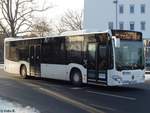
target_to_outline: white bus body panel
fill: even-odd
[[[26,66],[27,70],[27,74],[29,75],[30,74],[29,69],[29,63],[24,61],[20,61],[18,62],[12,61],[5,59],[4,64],[4,70],[9,73],[18,74],[19,76],[20,72],[20,68],[21,64],[24,64]]]
[[[49,78],[58,79],[66,80],[66,65],[62,65],[52,64],[41,64],[41,77]]]
[[[120,71],[112,70],[108,70],[108,75],[107,82],[108,86],[118,86],[132,84],[144,83],[145,79],[145,71],[143,70],[126,70]]]
[[[72,68],[76,68],[80,70],[81,71],[83,83],[87,83],[87,76],[86,78],[87,73],[87,69],[85,69],[82,65],[73,63],[66,65],[50,64],[41,64],[41,77],[50,78],[54,79],[65,80],[69,81],[70,79],[70,73]]]

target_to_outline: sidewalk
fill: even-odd
[[[39,111],[33,107],[28,106],[24,107],[20,104],[15,102],[5,100],[0,97],[0,113],[40,113],[40,111]]]

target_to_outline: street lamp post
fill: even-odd
[[[116,29],[118,29],[118,0],[113,1],[114,5],[115,3],[116,9]]]

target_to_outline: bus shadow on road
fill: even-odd
[[[58,85],[68,87],[68,88],[73,87],[77,89],[77,87],[84,89],[90,89],[98,91],[108,91],[119,92],[122,91],[120,92],[132,91],[130,92],[135,91],[142,91],[143,89],[138,86],[140,85],[134,85],[118,86],[107,86],[99,85],[87,84],[83,84],[80,86],[75,86],[71,84],[72,83],[68,81],[58,80],[48,78],[34,77],[30,77],[26,80],[31,80],[35,81],[34,80],[39,82],[42,83],[46,83],[50,85]]]
[[[41,83],[46,83],[50,85],[53,84],[57,85],[61,85],[68,86],[68,87],[73,85],[68,81],[59,80],[47,78],[40,77],[36,77],[30,76],[32,77],[28,77],[27,80],[33,80],[37,81]]]
[[[123,92],[132,91],[130,92],[135,91],[142,91],[145,89],[140,88],[139,85],[133,85],[119,86],[107,86],[93,85],[86,85],[87,88],[98,91],[108,91],[119,92]]]

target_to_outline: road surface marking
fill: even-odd
[[[73,88],[69,88],[75,90],[80,90],[84,88],[78,87],[71,87]]]
[[[44,92],[50,96],[52,96],[59,100],[61,100],[68,103],[73,105],[77,107],[90,113],[106,113],[104,111],[97,109],[88,105],[84,104],[80,102],[70,98],[63,95],[54,91],[53,91],[40,87],[39,89],[43,92]]]
[[[87,92],[100,95],[109,96],[117,98],[125,99],[134,101],[132,100],[136,100],[136,98],[124,96],[117,95],[105,93],[100,92],[96,92],[87,90]]]
[[[99,105],[93,104],[89,104],[95,107],[100,109],[104,109],[112,111],[117,111],[115,109],[108,107]]]
[[[100,95],[109,96],[117,98],[125,99],[134,101],[132,100],[136,100],[136,98],[123,96],[111,94],[99,92],[95,92],[93,91],[87,90],[87,92]],[[25,83],[21,82],[19,83],[22,83],[26,85],[28,86],[40,88],[42,86],[34,84],[30,83],[27,83],[23,82]],[[12,78],[11,77],[11,79],[12,79]],[[14,78],[13,77],[13,79],[14,79]],[[15,80],[16,80],[16,79],[15,78]]]
[[[49,96],[54,97],[54,98],[65,102],[73,105],[81,109],[90,113],[106,113],[104,111],[97,109],[93,107],[80,102],[76,100],[70,98],[59,93],[55,91],[50,90],[42,87],[40,85],[29,83],[22,83],[25,85],[33,87],[31,88],[36,88],[37,89],[41,92],[44,93]]]
[[[38,86],[34,84],[27,82],[29,83],[22,83],[24,84],[31,87],[36,87]]]

